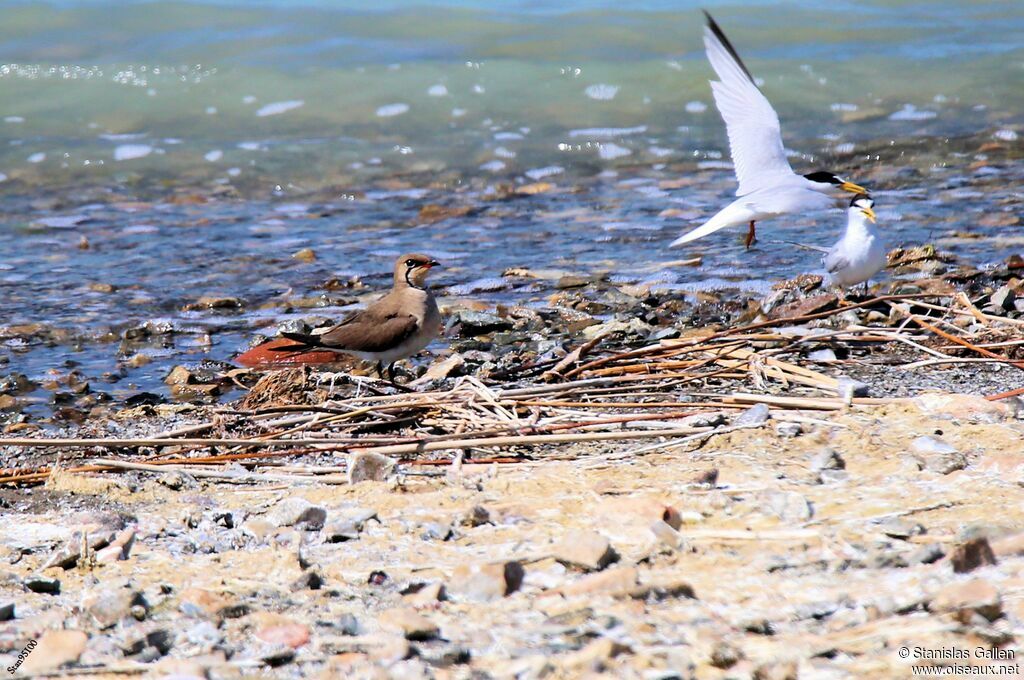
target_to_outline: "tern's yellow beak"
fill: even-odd
[[[844,181],[840,186],[841,189],[848,192],[858,194],[867,194],[868,192],[866,189],[854,183],[848,181]]]
[[[872,208],[868,207],[869,208],[860,208],[860,210],[872,223],[876,223],[876,215]]]

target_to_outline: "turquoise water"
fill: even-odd
[[[725,135],[710,99],[697,2],[645,2],[625,12],[619,3],[582,0],[568,3],[482,2],[401,3],[392,0],[367,11],[361,2],[252,3],[118,2],[3,3],[0,42],[0,168],[11,186],[105,183],[112,176],[144,185],[221,180],[249,192],[280,184],[306,190],[358,181],[385,173],[449,170],[520,178],[528,169],[557,165],[586,173],[623,163],[647,163],[721,150]],[[962,134],[1020,122],[1024,103],[1024,2],[869,2],[698,3],[712,8],[783,116],[788,143],[806,153],[855,153],[858,143],[887,136]]]
[[[778,279],[818,269],[818,254],[781,243],[782,238],[829,246],[842,226],[839,214],[808,215],[761,226],[762,244],[747,252],[733,233],[719,233],[682,251],[667,251],[667,243],[721,206],[735,191],[723,126],[711,100],[698,3],[656,0],[633,5],[585,0],[558,3],[450,1],[416,5],[384,0],[367,12],[362,2],[0,2],[0,370],[46,380],[75,369],[119,400],[142,389],[166,393],[162,379],[172,365],[205,359],[228,360],[283,321],[316,316],[339,318],[352,298],[326,284],[358,274],[372,288],[386,287],[391,258],[405,249],[428,250],[445,263],[437,287],[448,303],[548,304],[553,282],[512,283],[499,277],[507,267],[559,268],[690,296],[700,289],[729,287],[762,294]],[[1024,2],[701,2],[712,10],[779,111],[797,170],[831,168],[873,188],[881,224],[892,246],[934,242],[976,265],[998,262],[1024,245],[1012,218],[1024,203]],[[203,295],[243,299],[242,310],[184,310]],[[430,223],[419,216],[426,203],[467,208],[465,214]],[[508,199],[510,189],[539,181],[554,185],[536,195]],[[290,257],[304,247],[317,251],[314,263]],[[680,266],[673,261],[700,255],[703,267]],[[144,366],[125,362],[140,351],[153,360]],[[23,398],[48,404],[47,391]]]

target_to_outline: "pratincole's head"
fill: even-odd
[[[439,262],[427,255],[418,253],[402,254],[395,262],[394,274],[396,283],[404,282],[417,287],[422,287],[430,270],[434,267],[439,266]]]

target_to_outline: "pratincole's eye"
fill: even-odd
[[[416,261],[412,259],[407,259],[405,263],[407,267],[413,267],[416,265]]]

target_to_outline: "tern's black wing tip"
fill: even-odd
[[[747,67],[721,28],[707,10],[701,9],[707,21],[707,26],[725,48],[749,79],[756,87],[756,81]]]

